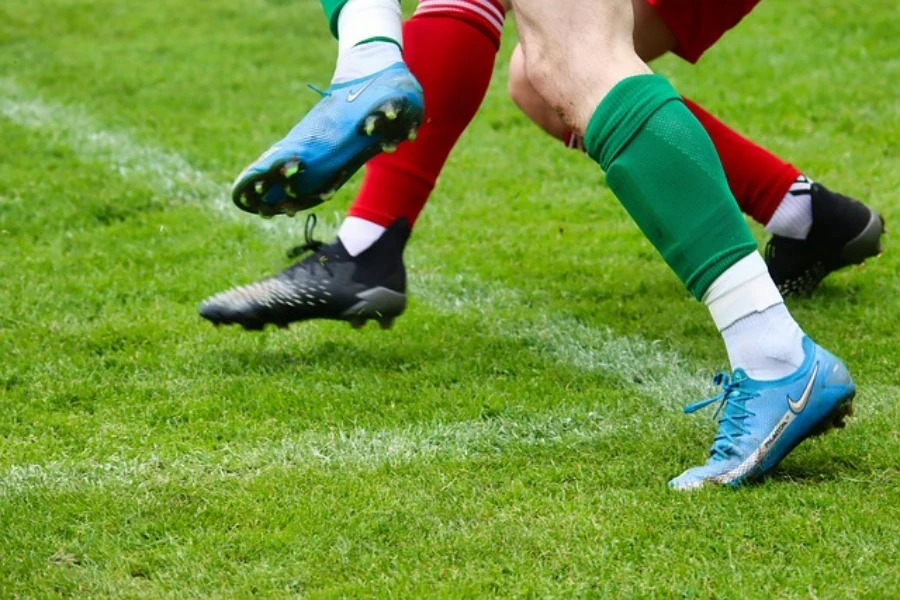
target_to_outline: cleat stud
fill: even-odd
[[[417,131],[413,130],[409,132],[408,136],[408,140],[411,141],[415,141],[417,138]]]
[[[299,164],[297,161],[288,161],[283,167],[281,171],[284,177],[287,178],[293,177],[295,175],[300,171]]]
[[[366,322],[365,320],[353,320],[355,321],[350,321],[350,324],[353,329],[361,329],[365,326]]]
[[[257,194],[261,196],[263,194],[264,190],[264,182],[262,181],[257,181],[254,185],[254,190]]]
[[[392,153],[396,151],[397,150],[397,146],[392,144],[384,144],[382,147],[382,151],[386,153]]]
[[[377,123],[377,117],[373,116],[367,117],[365,122],[364,129],[366,135],[372,135],[375,131]]]
[[[392,328],[394,322],[394,318],[384,318],[379,321],[379,324],[382,330],[388,330]]]
[[[334,197],[335,193],[335,190],[330,190],[323,193],[319,196],[320,200],[325,201],[327,201]]]

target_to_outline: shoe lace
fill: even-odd
[[[286,254],[289,259],[295,259],[307,253],[313,253],[308,258],[296,264],[295,267],[303,268],[311,273],[316,265],[317,265],[333,276],[332,272],[328,265],[329,258],[326,254],[320,252],[325,244],[320,240],[313,239],[313,232],[317,223],[317,217],[314,213],[310,213],[307,217],[305,224],[304,231],[305,242],[288,250]],[[314,256],[319,253],[318,259]]]
[[[748,378],[742,370],[736,370],[731,376],[726,372],[717,373],[713,380],[714,384],[722,387],[723,391],[711,398],[696,402],[684,407],[684,413],[690,414],[714,403],[719,403],[713,418],[718,418],[719,428],[710,452],[713,457],[720,460],[725,459],[730,455],[737,454],[736,445],[740,437],[750,433],[744,422],[749,417],[755,414],[746,407],[747,401],[758,396],[758,393],[750,393],[740,387]]]
[[[313,232],[317,223],[317,217],[314,213],[310,213],[307,217],[305,224],[304,231],[305,242],[289,249],[286,253],[289,259],[295,259],[307,252],[318,252],[325,243],[313,238]]]
[[[328,90],[323,90],[314,85],[308,82],[307,87],[319,94],[320,96],[324,98],[332,95],[331,92],[327,91]]]

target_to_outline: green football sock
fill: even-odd
[[[720,160],[708,135],[665,78],[659,75],[637,75],[619,82],[602,101],[592,116],[585,134],[586,151],[606,172],[608,184],[639,227],[694,296],[700,299],[715,279],[736,262],[756,250],[757,246],[730,191]]]

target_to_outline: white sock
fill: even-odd
[[[353,47],[341,55],[338,60],[331,83],[340,83],[364,77],[402,61],[402,55],[398,46],[390,42],[376,41]]]
[[[338,237],[350,255],[355,257],[366,250],[380,238],[382,234],[386,231],[386,227],[377,224],[361,218],[350,216],[344,220],[339,229],[338,233]]]
[[[332,84],[367,76],[402,60],[402,15],[398,0],[349,0],[342,8],[338,18],[339,53]],[[360,43],[373,38],[386,38],[397,42],[379,41]]]
[[[760,254],[755,252],[736,263],[716,279],[707,291],[703,299],[723,337],[732,368],[742,368],[750,378],[760,380],[771,380],[786,376],[797,370],[804,360],[802,342],[804,334],[785,306]]]
[[[765,227],[769,233],[800,240],[806,239],[813,222],[811,190],[812,181],[801,174],[792,185],[780,204]]]

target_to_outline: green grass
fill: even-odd
[[[317,99],[304,84],[327,82],[334,54],[316,2],[245,0],[210,3],[11,0],[0,7],[0,435],[0,597],[573,597],[891,597],[900,589],[899,388],[896,380],[900,256],[890,244],[884,258],[831,277],[815,298],[789,304],[808,332],[848,361],[859,386],[857,414],[847,430],[802,445],[761,485],[737,491],[669,492],[665,481],[703,457],[715,427],[709,416],[685,417],[679,407],[708,393],[707,380],[727,358],[703,306],[691,300],[606,189],[596,166],[543,137],[507,100],[504,75],[514,40],[510,27],[485,106],[453,155],[408,252],[412,306],[391,332],[319,322],[256,334],[210,327],[195,314],[202,297],[285,267],[284,251],[302,237],[302,222],[262,222],[228,207],[226,183]],[[695,68],[666,58],[657,65],[681,90],[827,184],[873,203],[890,224],[900,220],[900,37],[892,1],[768,0]],[[320,213],[329,236],[359,184],[358,177]]]

